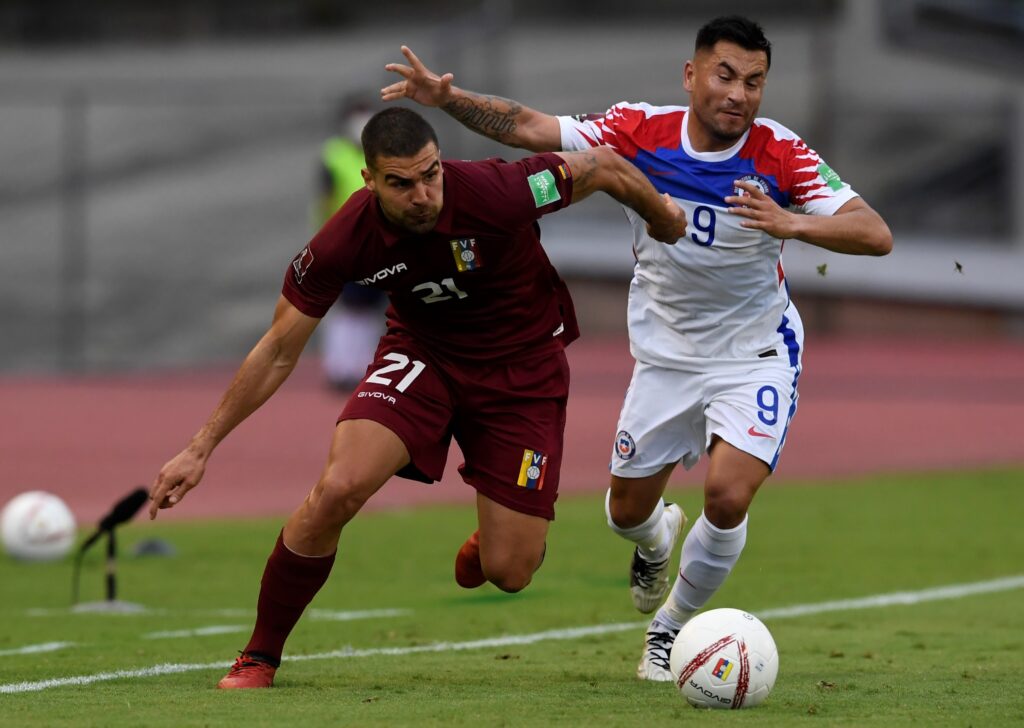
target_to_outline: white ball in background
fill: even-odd
[[[16,559],[28,561],[47,561],[61,558],[70,552],[76,537],[76,523],[73,514],[61,498],[45,491],[28,491],[17,496],[7,503],[0,515],[0,533],[5,551]]]

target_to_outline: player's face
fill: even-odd
[[[697,151],[720,151],[731,146],[750,128],[759,108],[768,70],[767,55],[761,50],[751,51],[726,41],[720,41],[711,48],[699,50],[692,61],[687,62],[684,71],[684,88],[689,92],[691,113],[687,128],[691,143]]]
[[[436,225],[443,203],[443,173],[438,148],[432,141],[421,150],[410,157],[378,157],[373,167],[363,171],[363,176],[369,190],[375,194],[386,218],[396,225],[416,234],[428,233]]]

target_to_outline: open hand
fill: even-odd
[[[737,181],[734,185],[748,194],[726,196],[724,200],[729,206],[728,213],[747,218],[739,223],[741,227],[760,230],[777,239],[795,238],[797,215],[782,208],[769,196],[762,191],[759,186],[747,181]]]
[[[188,491],[198,485],[205,471],[205,458],[199,457],[191,449],[187,448],[165,464],[154,481],[150,491],[150,501],[149,514],[150,520],[156,519],[159,509],[172,508],[183,498]]]
[[[385,70],[399,74],[404,79],[381,89],[381,97],[384,102],[408,98],[422,105],[436,107],[447,103],[451,95],[451,85],[454,77],[451,72],[440,76],[427,69],[417,56],[404,44],[400,49],[410,65],[391,63],[385,65]]]

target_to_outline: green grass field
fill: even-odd
[[[1003,726],[1024,724],[1024,587],[906,605],[838,610],[787,618],[765,618],[780,650],[780,673],[773,693],[763,706],[746,711],[697,711],[686,704],[671,685],[644,683],[635,678],[644,618],[632,609],[625,579],[631,549],[605,527],[600,495],[560,500],[545,565],[526,592],[508,596],[488,586],[469,592],[457,588],[451,575],[453,554],[474,526],[474,511],[454,507],[367,514],[347,528],[332,578],[305,615],[289,642],[286,656],[315,658],[284,662],[273,691],[218,692],[213,687],[249,634],[261,571],[280,521],[134,523],[122,532],[121,597],[155,610],[135,617],[69,613],[70,563],[31,565],[1,559],[0,718],[4,726],[357,725],[664,725],[688,723],[772,726]],[[736,606],[756,613],[783,607],[989,581],[1024,574],[1024,470],[888,477],[831,484],[767,485],[754,504],[746,552],[728,582],[708,606]],[[622,623],[636,626],[590,636],[417,652],[406,648]],[[130,676],[14,693],[12,685],[169,664],[186,666],[181,672]],[[129,557],[132,544],[150,536],[168,539],[179,551],[174,558]],[[83,599],[102,599],[102,564],[98,547],[82,571]],[[324,618],[324,611],[403,610],[395,614],[342,621]],[[237,627],[239,632],[154,638],[151,632]],[[700,491],[684,488],[670,494],[692,514],[699,512]],[[18,648],[54,642],[75,643],[60,650],[18,654]]]

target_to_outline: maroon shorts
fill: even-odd
[[[561,463],[569,379],[568,362],[561,348],[513,363],[465,362],[453,363],[428,354],[424,346],[404,335],[390,333],[382,339],[368,372],[343,409],[338,420],[369,419],[388,427],[404,442],[412,462],[397,475],[429,483],[441,479],[453,435],[466,459],[459,469],[464,480],[490,499],[515,511],[553,520]]]

